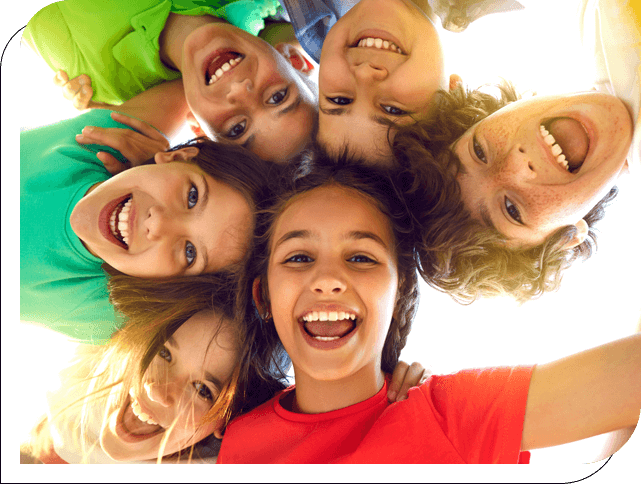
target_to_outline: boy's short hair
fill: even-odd
[[[421,239],[417,246],[420,276],[431,286],[448,293],[460,303],[470,303],[483,296],[509,295],[521,302],[531,299],[558,288],[562,273],[577,258],[589,259],[596,247],[596,236],[594,224],[604,216],[604,208],[617,194],[616,186],[584,217],[590,230],[584,242],[571,249],[563,249],[564,244],[572,239],[577,227],[572,225],[560,228],[539,245],[531,248],[508,248],[502,235],[472,218],[462,201],[460,188],[455,178],[461,165],[450,148],[472,125],[519,98],[512,84],[505,82],[497,86],[500,96],[496,97],[479,90],[468,91],[461,84],[449,92],[441,91],[437,96],[438,108],[427,118],[412,125],[399,128],[393,143],[394,153],[398,163],[414,175],[412,186],[414,214],[421,228]]]

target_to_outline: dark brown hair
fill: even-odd
[[[394,183],[395,174],[379,169],[364,166],[361,162],[343,153],[336,160],[317,149],[312,153],[306,153],[303,157],[304,161],[283,178],[283,190],[273,206],[257,215],[257,222],[255,249],[241,289],[245,303],[244,313],[260,331],[261,336],[270,342],[263,347],[277,347],[278,338],[273,321],[266,321],[258,315],[252,301],[251,287],[254,280],[260,277],[263,303],[269,304],[269,293],[266,276],[271,249],[270,242],[273,228],[279,216],[291,201],[301,194],[322,186],[335,184],[358,191],[372,201],[389,220],[395,240],[395,249],[399,284],[394,315],[384,344],[381,367],[384,372],[391,373],[396,365],[401,351],[405,344],[418,303],[418,283],[414,253],[413,222],[407,212],[407,208]],[[265,361],[260,365],[266,367]],[[276,358],[270,358],[274,363]]]

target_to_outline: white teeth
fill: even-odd
[[[360,40],[357,45],[359,47],[376,47],[374,48],[389,50],[402,54],[401,50],[395,43],[379,38],[375,38],[369,37]]]
[[[306,322],[319,321],[326,321],[351,320],[355,320],[356,318],[355,314],[350,313],[342,311],[332,311],[328,312],[320,311],[313,311],[302,317],[302,320]]]
[[[140,406],[138,402],[133,398],[133,394],[130,389],[130,394],[132,397],[131,407],[134,414],[138,419],[145,423],[153,425],[160,425],[156,421],[152,419],[149,415],[142,411]]]
[[[132,201],[131,196],[123,206],[116,220],[116,214],[118,210],[118,205],[114,210],[111,215],[109,222],[110,228],[113,234],[116,236],[120,235],[123,239],[126,244],[129,245],[128,221],[129,217],[129,213],[131,209]],[[120,234],[117,234],[119,230]]]
[[[320,336],[314,336],[314,339],[321,341],[331,341],[336,340],[340,338],[339,336],[326,337]]]
[[[550,148],[553,155],[558,163],[564,167],[568,172],[569,170],[568,163],[565,156],[562,152],[562,148],[557,144],[553,136],[547,131],[543,125],[540,125],[540,131],[543,138],[546,143]]]
[[[239,56],[230,60],[221,66],[214,74],[210,79],[208,83],[210,85],[220,79],[224,73],[229,71],[237,65],[243,60],[243,56]]]

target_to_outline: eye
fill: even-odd
[[[506,197],[505,198],[505,207],[508,214],[511,218],[520,224],[523,224],[520,213],[517,207]]]
[[[391,115],[398,116],[403,116],[409,114],[409,112],[393,106],[381,105],[382,109],[386,112]]]
[[[352,103],[352,99],[344,97],[326,97],[327,100],[332,103],[338,105],[348,105]]]
[[[481,146],[478,142],[475,135],[473,138],[473,147],[475,155],[484,163],[487,164],[487,161],[486,156]]]
[[[363,255],[355,255],[348,259],[349,262],[362,263],[367,263],[374,264],[377,262],[376,261],[367,256]]]
[[[195,247],[191,242],[187,241],[185,245],[185,259],[186,257],[188,267],[192,265],[193,262],[196,258],[197,252]]]
[[[159,356],[164,359],[168,362],[171,362],[172,360],[171,352],[164,346],[163,346],[158,353]]]
[[[288,88],[285,88],[273,94],[272,95],[267,102],[268,104],[272,104],[277,105],[283,102],[284,98],[285,99],[288,92]]]
[[[296,254],[285,260],[284,263],[307,263],[314,262],[312,258],[304,254]]]
[[[198,200],[198,190],[196,186],[192,184],[188,194],[188,208],[190,209],[194,207],[197,204]]]
[[[192,384],[197,392],[198,396],[204,399],[204,400],[213,401],[213,396],[211,390],[204,383],[200,382],[196,381],[198,382],[193,382]]]
[[[225,135],[226,137],[230,139],[234,139],[240,137],[245,131],[247,123],[247,120],[243,120],[243,121],[234,125],[229,129]]]

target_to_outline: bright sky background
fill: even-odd
[[[578,263],[566,274],[560,291],[519,307],[509,300],[483,300],[466,307],[456,304],[446,295],[422,286],[420,309],[402,359],[408,362],[417,361],[439,373],[480,366],[524,364],[550,361],[627,335],[634,331],[641,315],[641,260],[639,218],[641,198],[638,181],[620,185],[620,194],[599,225],[599,251],[588,262]],[[5,397],[9,377],[27,393],[37,395],[20,403],[19,418],[27,429],[31,420],[22,417],[40,412],[40,391],[59,367],[58,358],[64,359],[67,352],[64,338],[33,326],[19,323],[17,277],[19,272],[15,228],[19,222],[15,201],[18,197],[18,127],[34,127],[77,115],[52,82],[53,74],[44,62],[14,38],[6,49],[2,66],[2,265],[2,386]],[[449,71],[460,74],[471,88],[497,80],[499,75],[514,82],[520,91],[535,90],[540,94],[589,90],[589,73],[572,38],[573,2],[566,0],[528,0],[526,11],[484,17],[473,24],[462,34],[442,33]],[[27,6],[17,4],[15,13],[0,19],[3,44],[39,9],[48,4],[48,0],[35,0]],[[573,448],[533,452],[533,462],[570,461]],[[19,377],[7,373],[19,365]],[[636,435],[632,438],[638,448],[640,437]],[[15,455],[15,440],[10,443]]]

